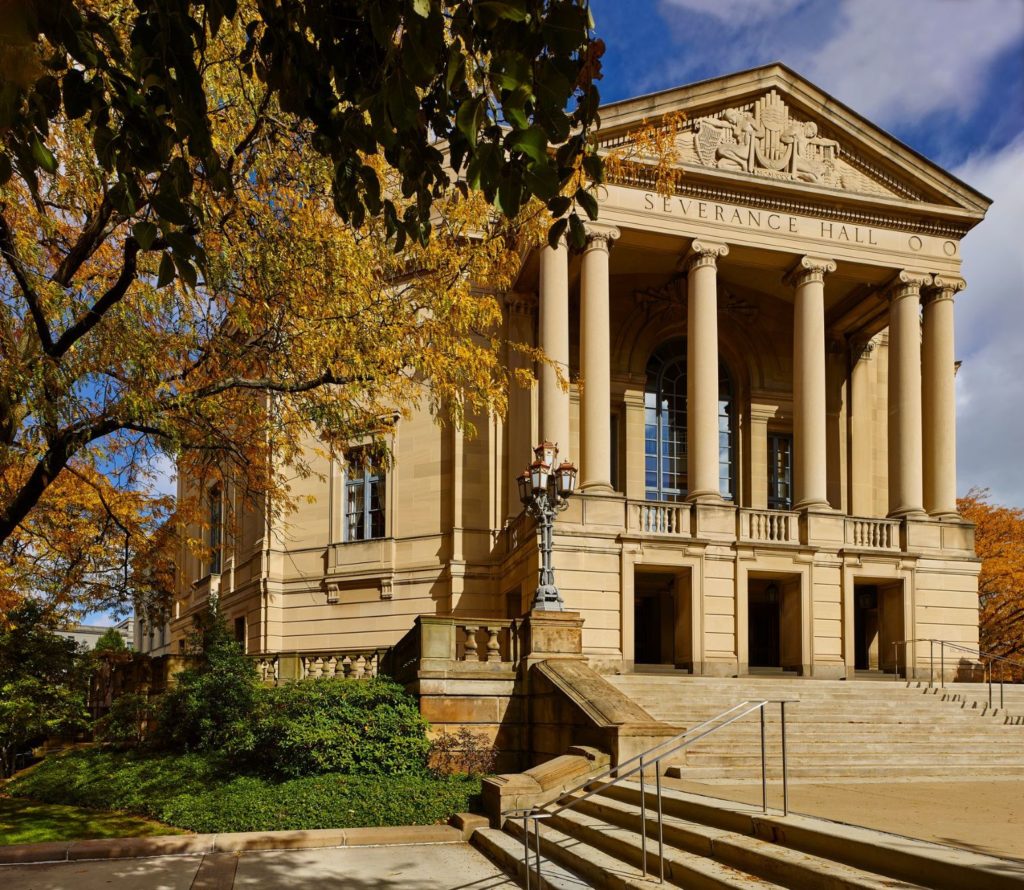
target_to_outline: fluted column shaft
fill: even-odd
[[[930,282],[930,276],[903,271],[889,291],[890,319],[888,412],[889,476],[889,516],[923,516],[921,361],[920,295],[922,286]]]
[[[557,367],[567,382],[569,373],[569,315],[568,250],[565,242],[560,242],[556,249],[546,244],[540,250],[539,325],[539,347]],[[570,442],[569,429],[570,402],[568,390],[561,387],[555,368],[545,362],[540,368],[540,437],[558,445],[560,459],[569,459]]]
[[[687,262],[688,314],[687,323],[687,412],[688,478],[689,500],[720,501],[718,422],[719,367],[717,301],[717,260],[728,253],[728,245],[694,240]]]
[[[962,279],[937,276],[932,287],[925,289],[924,296],[922,351],[923,403],[924,509],[936,518],[953,518],[957,517],[956,494],[956,421],[955,396],[954,305],[954,295],[966,285]]]
[[[794,429],[794,509],[828,508],[827,486],[826,390],[824,298],[824,276],[837,268],[833,260],[807,256],[801,259],[786,278],[794,288],[794,342],[793,365]]]
[[[609,254],[611,242],[620,234],[614,227],[588,227],[587,245],[582,258],[581,291],[581,364],[583,383],[581,411],[581,489],[593,492],[611,492],[611,431],[610,414],[611,392],[609,297]]]

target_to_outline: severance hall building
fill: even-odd
[[[410,631],[417,616],[455,616],[460,657],[502,659],[500,632],[530,608],[537,582],[538,534],[520,504],[516,481],[538,441],[550,440],[579,468],[579,489],[554,524],[554,566],[566,609],[581,614],[583,653],[598,670],[628,671],[641,664],[670,665],[704,675],[743,675],[761,669],[834,679],[862,670],[903,670],[902,640],[932,637],[977,646],[977,571],[972,528],[956,512],[954,302],[962,289],[960,239],[984,217],[990,201],[783,66],[773,65],[603,107],[600,140],[606,148],[620,147],[641,124],[677,111],[686,115],[677,150],[683,174],[673,196],[660,193],[641,165],[602,189],[600,216],[581,255],[544,246],[525,257],[515,290],[502,295],[507,340],[536,344],[563,366],[573,384],[564,392],[551,368],[541,368],[535,390],[512,389],[508,417],[485,420],[473,440],[435,424],[426,412],[399,422],[393,441],[395,464],[385,477],[339,456],[302,484],[299,511],[268,528],[261,516],[246,516],[236,539],[221,535],[221,489],[208,491],[213,562],[183,554],[172,623],[141,648],[177,652],[195,614],[214,594],[250,654],[298,653],[314,675],[344,658],[368,664]]]

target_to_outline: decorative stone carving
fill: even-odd
[[[393,579],[389,578],[385,578],[380,580],[380,598],[383,600],[391,600],[393,597]]]
[[[775,179],[806,183],[867,194],[893,196],[921,200],[920,195],[882,169],[849,151],[836,140],[822,134],[817,122],[795,116],[779,94],[773,89],[750,103],[717,111],[694,119],[686,124],[679,138],[680,160],[684,163]]]
[[[326,602],[329,604],[337,604],[340,600],[340,585],[337,583],[326,583]]]

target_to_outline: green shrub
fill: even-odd
[[[479,790],[479,781],[463,777],[439,778],[428,776],[353,776],[332,774],[280,781],[263,777],[239,775],[230,771],[223,758],[207,754],[175,754],[91,748],[49,758],[7,785],[4,792],[49,803],[71,804],[92,809],[120,810],[158,819],[163,822],[199,832],[255,831],[422,824],[445,821],[451,814],[470,809]]]
[[[211,613],[197,632],[202,659],[198,666],[184,670],[176,676],[174,686],[163,695],[158,717],[157,739],[166,747],[178,751],[222,751],[230,744],[243,751],[251,747],[249,728],[261,690],[254,664],[244,654],[239,644],[229,637],[222,618],[216,613]]]
[[[425,772],[429,745],[426,735],[427,725],[420,714],[416,702],[397,684],[389,679],[351,680],[330,678],[305,680],[284,686],[261,690],[259,705],[249,724],[247,737],[237,736],[227,749],[237,756],[246,756],[258,768],[271,775],[295,777],[332,773],[372,775],[420,775]]]
[[[145,741],[150,733],[154,718],[154,708],[147,695],[135,693],[128,693],[115,697],[107,714],[95,722],[93,728],[95,736],[98,740],[123,746],[138,746]]]

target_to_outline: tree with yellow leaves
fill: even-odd
[[[0,54],[0,426],[0,580],[9,601],[34,590],[65,600],[101,601],[115,570],[132,588],[131,554],[162,517],[166,506],[144,498],[146,465],[157,452],[171,456],[191,478],[218,472],[262,505],[288,509],[288,477],[309,471],[303,441],[313,435],[331,448],[370,434],[382,442],[395,411],[422,403],[460,424],[472,413],[502,410],[506,383],[498,357],[499,307],[493,295],[509,286],[519,260],[525,210],[563,216],[553,236],[582,230],[574,206],[597,213],[585,188],[562,195],[583,166],[597,179],[601,168],[586,135],[596,117],[600,46],[591,39],[586,2],[435,0],[333,3],[256,0],[55,0],[6,7]]]
[[[972,488],[963,498],[958,499],[958,512],[967,520],[975,524],[975,549],[982,562],[979,579],[980,645],[983,650],[1024,663],[1024,509],[1000,506],[990,503],[988,490]]]

